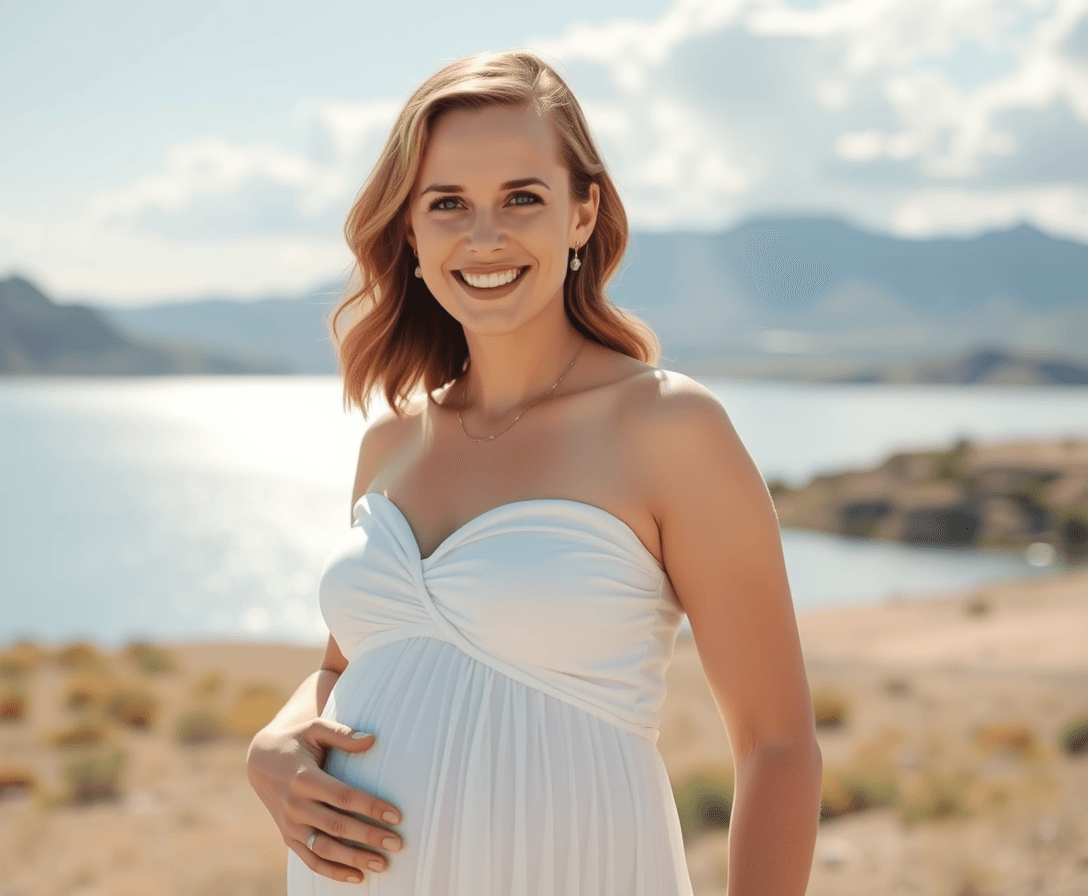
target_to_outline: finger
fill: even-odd
[[[352,815],[362,815],[390,825],[400,824],[401,815],[395,806],[372,795],[356,789],[323,771],[310,769],[298,774],[292,781],[292,787],[296,796],[322,803]]]
[[[303,735],[314,745],[320,747],[333,747],[344,751],[356,753],[365,751],[372,747],[375,741],[375,736],[369,732],[355,731],[348,726],[318,717],[311,722]]]
[[[402,848],[403,842],[400,836],[395,832],[380,826],[368,823],[351,815],[345,814],[323,805],[315,803],[314,821],[308,826],[341,841],[349,841],[378,850],[396,852]]]
[[[312,871],[334,880],[350,883],[358,883],[366,878],[366,874],[357,867],[343,865],[327,860],[308,848],[303,840],[284,838],[287,844]]]
[[[311,836],[307,842],[312,844],[309,848],[320,857],[334,864],[377,872],[386,870],[390,865],[387,858],[379,854],[319,833],[316,837]]]

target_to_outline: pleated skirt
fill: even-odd
[[[431,637],[410,637],[366,651],[352,659],[334,688],[323,715],[376,736],[374,747],[360,755],[331,750],[324,766],[331,775],[399,807],[403,821],[395,829],[405,841],[385,872],[367,872],[361,884],[340,883],[312,872],[291,850],[288,854],[288,896],[324,896],[350,893],[371,896],[692,896],[678,816],[668,777],[656,745],[594,714],[516,680],[445,641]]]

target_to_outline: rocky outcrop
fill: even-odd
[[[781,526],[814,529],[859,538],[874,538],[917,544],[1021,549],[1036,543],[1047,544],[1068,561],[1088,561],[1088,439],[1068,439],[1052,442],[1010,442],[982,446],[963,439],[947,450],[895,453],[872,469],[826,473],[795,489],[775,480],[769,484]]]

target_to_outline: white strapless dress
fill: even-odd
[[[596,506],[566,499],[535,499],[503,504],[467,522],[424,559],[406,519],[390,500],[373,492],[358,500],[354,523],[325,565],[319,598],[326,624],[349,662],[330,695],[323,716],[376,735],[375,745],[362,755],[330,750],[325,768],[331,775],[391,802],[402,811],[403,850],[389,854],[390,868],[357,884],[339,883],[314,873],[291,851],[287,852],[289,896],[360,893],[379,896],[688,896],[692,893],[672,790],[656,744],[667,669],[683,614],[664,570],[625,522]]]

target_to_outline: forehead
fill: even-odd
[[[533,107],[511,106],[496,106],[474,111],[451,111],[441,116],[433,128],[419,174],[419,183],[435,182],[465,186],[496,184],[523,177],[539,176],[551,184],[564,169],[560,157],[558,136],[550,119]]]

